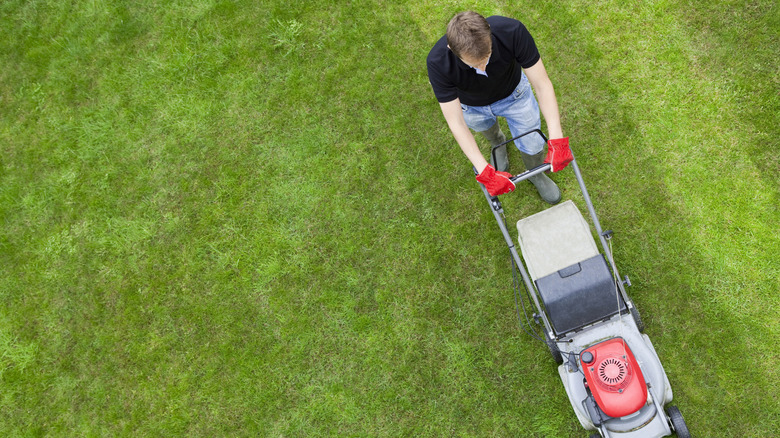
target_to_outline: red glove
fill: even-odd
[[[480,174],[476,178],[476,180],[484,185],[491,196],[496,196],[513,191],[515,188],[515,184],[509,179],[513,176],[507,172],[497,172],[492,165],[488,164]]]
[[[564,137],[566,138],[552,139],[548,141],[548,153],[544,163],[550,163],[552,172],[557,172],[563,169],[574,159],[569,145],[569,137]]]

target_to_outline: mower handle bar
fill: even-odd
[[[539,174],[552,170],[552,166],[548,163],[545,163],[532,169],[527,170],[524,172],[510,178],[511,181],[515,184]],[[492,159],[493,164],[497,162],[496,157],[496,150],[500,147],[528,135],[536,133],[541,136],[546,145],[548,139],[540,129],[535,129],[516,136],[492,147],[491,152]]]
[[[498,223],[500,229],[509,248],[516,265],[520,268],[520,273],[528,291],[536,290],[519,256],[506,226],[501,205],[496,196],[491,196],[485,187],[481,185],[482,190]],[[571,162],[571,168],[574,173],[583,196],[584,201],[594,225],[603,250],[616,278],[620,278],[606,235],[602,230],[598,217],[589,195],[575,158]],[[520,182],[538,174],[552,170],[551,164],[545,163],[541,165],[510,178],[513,183]],[[496,149],[519,138],[535,133],[539,134],[546,144],[548,139],[540,129],[534,129],[492,147],[491,154],[494,162],[496,162]],[[531,295],[550,338],[555,340],[555,335],[547,318],[537,298],[537,294],[531,293]],[[623,283],[618,281],[617,285],[624,300],[629,303],[631,302],[626,293]],[[475,176],[478,172],[474,168]]]
[[[551,164],[545,163],[532,169],[528,170],[510,178],[510,179],[515,185],[519,182],[530,178],[534,176],[551,170]]]

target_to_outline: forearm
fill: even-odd
[[[543,63],[541,59],[533,66],[524,70],[535,92],[540,109],[547,125],[548,135],[550,139],[563,138],[559,109],[553,85],[546,71]]]
[[[481,172],[488,164],[479,148],[473,135],[465,124],[461,126],[454,126],[450,125],[450,128],[456,141],[463,152],[478,172]]]
[[[537,99],[539,103],[541,113],[544,117],[547,127],[549,139],[563,138],[563,134],[561,124],[559,109],[554,89],[551,83],[548,84],[550,85],[541,87],[541,90],[537,90]]]
[[[478,172],[481,173],[488,164],[488,163],[480,150],[474,137],[464,120],[459,101],[454,101],[440,104],[446,121],[456,141],[463,152]]]

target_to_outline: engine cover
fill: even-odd
[[[640,409],[647,401],[647,388],[643,374],[631,350],[622,338],[617,337],[594,345],[580,353],[580,359],[587,383],[598,405],[605,414],[611,417],[622,417],[633,413]]]

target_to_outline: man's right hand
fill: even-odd
[[[476,178],[476,180],[484,185],[491,196],[496,196],[513,191],[515,188],[515,184],[509,179],[513,176],[507,172],[502,172],[496,171],[492,165],[488,164],[480,174]]]

